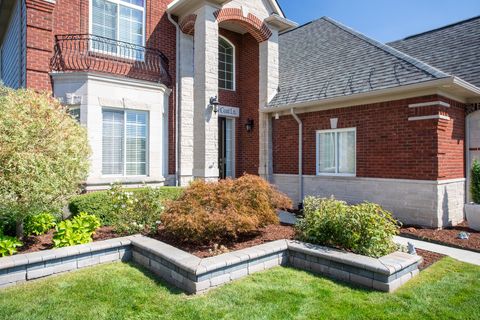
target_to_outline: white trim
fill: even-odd
[[[126,85],[132,87],[144,88],[145,89],[160,90],[164,92],[168,95],[171,93],[171,89],[170,89],[162,83],[152,82],[119,76],[94,72],[51,72],[50,74],[54,81],[60,80],[63,81],[77,81],[81,80],[85,81],[90,80],[95,80],[115,84]]]
[[[355,126],[350,128],[331,129],[323,130],[317,130],[316,133],[316,175],[319,176],[323,176],[327,177],[331,176],[336,177],[355,177],[356,175],[357,148],[357,131]],[[354,162],[354,173],[338,173],[338,161],[337,134],[340,132],[353,132],[354,134],[355,145]],[[330,173],[320,172],[319,169],[319,135],[327,133],[335,133],[335,173]]]
[[[441,115],[431,115],[427,116],[421,116],[409,117],[408,120],[409,121],[429,120],[433,119],[437,119],[450,120],[450,118],[449,116]]]
[[[236,91],[236,65],[236,48],[234,44],[228,39],[225,37],[221,35],[219,35],[219,39],[220,38],[227,42],[232,48],[232,79],[233,85],[232,89],[222,88],[219,85],[219,90],[221,90],[232,91],[232,92]],[[220,81],[219,75],[218,73],[217,77]],[[218,72],[220,73],[220,69]]]
[[[441,101],[433,101],[429,102],[425,102],[421,103],[409,104],[409,108],[425,107],[432,106],[437,106],[448,107],[452,106],[448,103]]]
[[[403,97],[407,92],[411,91],[410,97],[414,97],[425,94],[424,90],[429,89],[436,89],[433,93],[437,94],[439,89],[446,91],[457,89],[456,94],[465,96],[467,98],[477,97],[480,96],[480,89],[455,77],[449,77],[447,78],[437,79],[414,84],[394,87],[393,88],[381,89],[368,92],[349,95],[310,101],[300,103],[283,105],[272,107],[261,108],[259,112],[266,113],[272,113],[285,111],[289,112],[291,108],[302,108],[326,106],[330,108],[332,104],[338,104],[342,107],[346,107],[375,102],[396,100],[393,95],[400,95]]]

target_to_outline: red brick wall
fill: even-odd
[[[84,33],[89,33],[89,0],[57,0],[55,5],[42,0],[27,0],[27,87],[37,90],[53,90],[49,74],[50,68],[50,60],[53,54],[55,34]],[[175,69],[176,31],[175,26],[168,20],[166,9],[171,0],[146,0],[146,46],[161,50],[169,60],[169,72],[172,78],[172,84],[175,84]],[[175,92],[176,88],[172,85],[172,92],[169,104],[169,171],[172,175],[175,171]]]
[[[226,30],[220,28],[220,34],[225,37],[235,45],[236,61],[236,91],[219,90],[219,102],[223,105],[234,106],[240,108],[240,117],[236,119],[236,177],[240,176],[245,173],[258,174],[259,158],[259,133],[258,129],[259,121],[259,116],[258,112],[259,104],[259,45],[253,36],[248,33],[243,35]],[[250,133],[246,131],[245,124],[249,118],[254,120],[254,128]]]
[[[300,114],[299,115],[304,125],[303,137],[304,149],[304,174],[316,175],[316,131],[330,129],[330,118],[338,118],[338,128],[356,127],[357,135],[357,177],[366,177],[428,180],[464,178],[464,110],[462,104],[437,96],[428,96],[419,98],[386,102]],[[283,116],[278,120],[273,120],[273,163],[274,173],[298,174],[298,125],[291,116]],[[440,106],[416,108],[408,108],[409,104],[421,102],[438,101],[439,99],[448,102],[452,105],[449,109]],[[408,121],[409,117],[421,115],[433,115],[442,114],[450,116],[452,120],[430,120]]]

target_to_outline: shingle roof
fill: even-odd
[[[445,73],[394,49],[369,38],[329,18],[325,17],[280,35],[279,39],[280,61],[280,74],[279,91],[268,106],[278,106],[319,100],[411,84],[449,77]]]
[[[430,31],[405,38],[388,44],[422,61],[438,68],[445,72],[458,77],[480,88],[480,16],[479,16]]]

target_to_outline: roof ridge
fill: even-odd
[[[413,34],[402,39],[395,40],[388,43],[402,42],[400,41],[402,41],[411,39],[416,37],[435,32],[439,31],[458,25],[469,22],[475,20],[480,19],[480,15],[478,15],[473,17],[462,20],[452,23],[439,27],[425,31],[419,33]]]
[[[333,19],[329,17],[322,17],[324,20],[343,30],[372,45],[398,58],[399,59],[403,60],[417,68],[437,78],[442,78],[450,76],[450,75],[440,70],[406,54],[394,48],[373,39]]]

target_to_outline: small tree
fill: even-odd
[[[470,189],[473,202],[477,204],[480,204],[480,163],[476,160],[474,160],[473,165],[471,171],[471,184]]]
[[[90,153],[86,131],[68,113],[65,107],[46,93],[40,94],[30,90],[14,90],[0,87],[0,214],[15,219],[17,236],[23,238],[23,223],[26,217],[39,212],[60,209],[65,200],[77,192],[81,183],[87,177],[89,164],[88,158]]]

